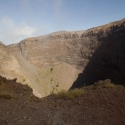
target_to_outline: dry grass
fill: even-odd
[[[8,100],[13,98],[14,96],[12,94],[4,93],[0,93],[0,98],[8,99]]]
[[[112,83],[110,83],[106,85],[106,88],[114,88],[116,86]]]
[[[56,94],[58,96],[56,97],[63,98],[67,98],[72,99],[80,96],[84,94],[84,89],[82,88],[78,89],[76,89],[68,91],[62,90]]]
[[[2,81],[0,81],[0,98],[9,99],[10,99],[14,98],[13,94],[7,92],[7,90],[5,88],[4,82]]]

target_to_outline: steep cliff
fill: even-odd
[[[2,45],[2,49],[0,51],[1,56],[0,61],[4,62],[4,68],[1,62],[1,76],[4,71],[4,76],[17,77],[18,81],[29,85],[34,90],[34,94],[40,97],[45,96],[53,92],[56,92],[61,89],[68,89],[76,87],[80,87],[84,85],[92,84],[98,80],[105,79],[109,78],[117,83],[117,82],[124,83],[125,59],[124,61],[125,53],[125,19],[119,21],[113,22],[106,25],[101,26],[89,29],[85,31],[76,31],[72,32],[64,31],[57,32],[42,36],[31,38],[26,39],[16,44],[5,46]],[[10,59],[7,63],[3,56],[5,53],[5,59]]]

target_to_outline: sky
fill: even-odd
[[[10,44],[17,43],[26,38],[39,36],[59,31],[72,31],[85,30],[94,27],[102,25],[125,18],[125,0],[0,0],[0,41],[6,45]]]

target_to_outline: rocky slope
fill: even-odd
[[[41,97],[48,95],[53,92],[57,92],[58,90],[63,89],[67,90],[71,88],[71,89],[75,87],[80,87],[84,85],[92,84],[100,79],[104,79],[109,78],[115,82],[124,83],[124,78],[125,78],[124,74],[125,62],[124,58],[125,50],[125,42],[124,44],[125,36],[125,19],[119,21],[113,22],[106,25],[93,28],[89,29],[85,31],[79,31],[69,32],[65,31],[57,32],[43,36],[33,38],[29,38],[22,41],[16,44],[5,46],[2,44],[0,44],[1,49],[0,50],[0,61],[2,62],[0,65],[0,74],[9,78],[14,78],[16,77],[18,81],[22,83],[27,84],[32,88],[35,95]]]
[[[84,125],[119,125],[124,125],[125,123],[125,89],[122,85],[115,86],[112,84],[110,84],[110,80],[100,81],[91,86],[87,87],[86,86],[83,90],[84,94],[76,98],[68,99],[70,98],[61,98],[55,95],[51,95],[47,97],[40,99],[36,98],[32,93],[32,91],[29,87],[25,85],[25,86],[18,83],[16,83],[16,79],[10,80],[8,80],[0,76],[0,125]]]

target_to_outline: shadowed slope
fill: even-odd
[[[111,26],[106,32],[102,29],[100,34],[98,34],[98,36],[95,36],[94,32],[91,31],[90,38],[91,42],[93,42],[95,43],[97,48],[93,55],[92,56],[89,62],[85,68],[82,73],[80,73],[77,79],[72,86],[71,89],[78,87],[81,87],[85,85],[90,85],[95,83],[96,81],[101,80],[107,79],[111,79],[113,83],[118,84],[125,84],[125,21],[121,22],[116,25]],[[92,49],[94,47],[93,45]],[[96,41],[95,38],[96,37]]]

